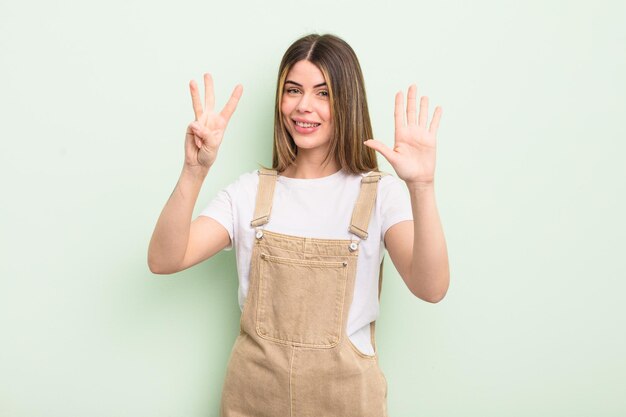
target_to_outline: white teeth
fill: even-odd
[[[296,125],[300,126],[301,127],[307,128],[316,127],[320,125],[319,123],[307,123],[295,121]]]

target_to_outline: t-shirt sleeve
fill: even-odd
[[[404,182],[392,175],[387,175],[381,181],[381,204],[380,208],[381,212],[381,239],[384,243],[384,238],[385,234],[390,227],[402,221],[413,220],[412,209],[408,190]]]
[[[233,249],[234,235],[234,230],[233,197],[235,191],[236,183],[234,183],[219,191],[217,194],[201,212],[199,216],[206,216],[215,220],[223,226],[227,231],[230,237],[230,243],[224,250],[229,251]]]

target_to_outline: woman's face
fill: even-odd
[[[301,60],[292,67],[286,77],[282,98],[281,111],[286,129],[291,135],[298,149],[312,149],[319,148],[325,151],[330,142],[333,130],[328,87],[322,73],[318,67],[309,61]]]

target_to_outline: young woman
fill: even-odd
[[[385,248],[410,291],[425,301],[436,303],[447,293],[449,278],[447,249],[434,197],[435,150],[441,107],[437,107],[428,125],[428,98],[422,96],[418,113],[416,86],[409,87],[406,109],[402,92],[395,96],[395,145],[392,149],[373,139],[362,73],[356,56],[348,44],[334,35],[308,35],[296,41],[287,50],[280,65],[277,87],[272,167],[249,172],[221,191],[195,220],[190,221],[198,193],[215,160],[224,132],[241,96],[243,87],[237,85],[222,112],[214,112],[213,82],[209,73],[204,75],[204,104],[193,80],[190,85],[195,121],[188,125],[185,142],[185,160],[178,184],[160,215],[150,243],[148,257],[149,267],[154,273],[167,274],[183,270],[210,257],[221,250],[235,247],[239,278],[239,301],[242,312],[239,334],[231,351],[221,402],[221,416],[299,416],[386,417],[387,381],[379,367],[373,329],[378,313],[383,259]],[[390,163],[400,179],[379,171],[375,151],[380,152]]]

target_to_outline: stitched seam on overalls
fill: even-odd
[[[358,248],[355,252],[338,255],[321,254],[313,252],[303,252],[298,250],[294,250],[286,249],[281,247],[271,246],[275,249],[286,252],[296,254],[312,255],[315,256],[333,258],[339,258],[356,257],[358,254]],[[333,261],[319,261],[322,262],[335,262]],[[298,258],[288,258],[291,259],[300,259]],[[277,256],[275,255],[269,255],[272,256]]]
[[[318,268],[323,267],[343,267],[341,268],[348,266],[343,262],[323,261],[300,259],[296,259],[279,257],[271,255],[265,253],[261,253],[261,258],[266,260],[284,264],[292,264],[290,263],[305,265],[314,267]]]
[[[290,417],[294,416],[293,415],[293,407],[295,399],[295,396],[293,388],[293,367],[295,352],[295,347],[292,347],[292,353],[290,363],[289,385],[290,393]]]
[[[294,249],[290,249],[277,245],[265,245],[260,247],[262,248],[271,247],[267,254],[271,256],[280,256],[282,255],[271,254],[276,252],[297,255],[292,257],[284,256],[285,258],[292,259],[317,260],[310,257],[331,258],[326,262],[338,262],[331,260],[335,258],[342,259],[357,258],[359,253],[358,247],[355,251],[348,250],[349,244],[341,245],[342,249],[342,253],[340,254],[333,253],[333,251],[323,252],[321,253],[318,251],[305,252],[301,250]],[[323,262],[324,260],[318,260]]]
[[[348,239],[330,239],[312,238],[290,235],[280,234],[276,232],[269,230],[264,230],[264,234],[273,235],[274,239],[286,241],[290,241],[298,243],[307,239],[311,243],[321,243],[325,245],[336,246],[342,246],[351,243],[352,241]]]

